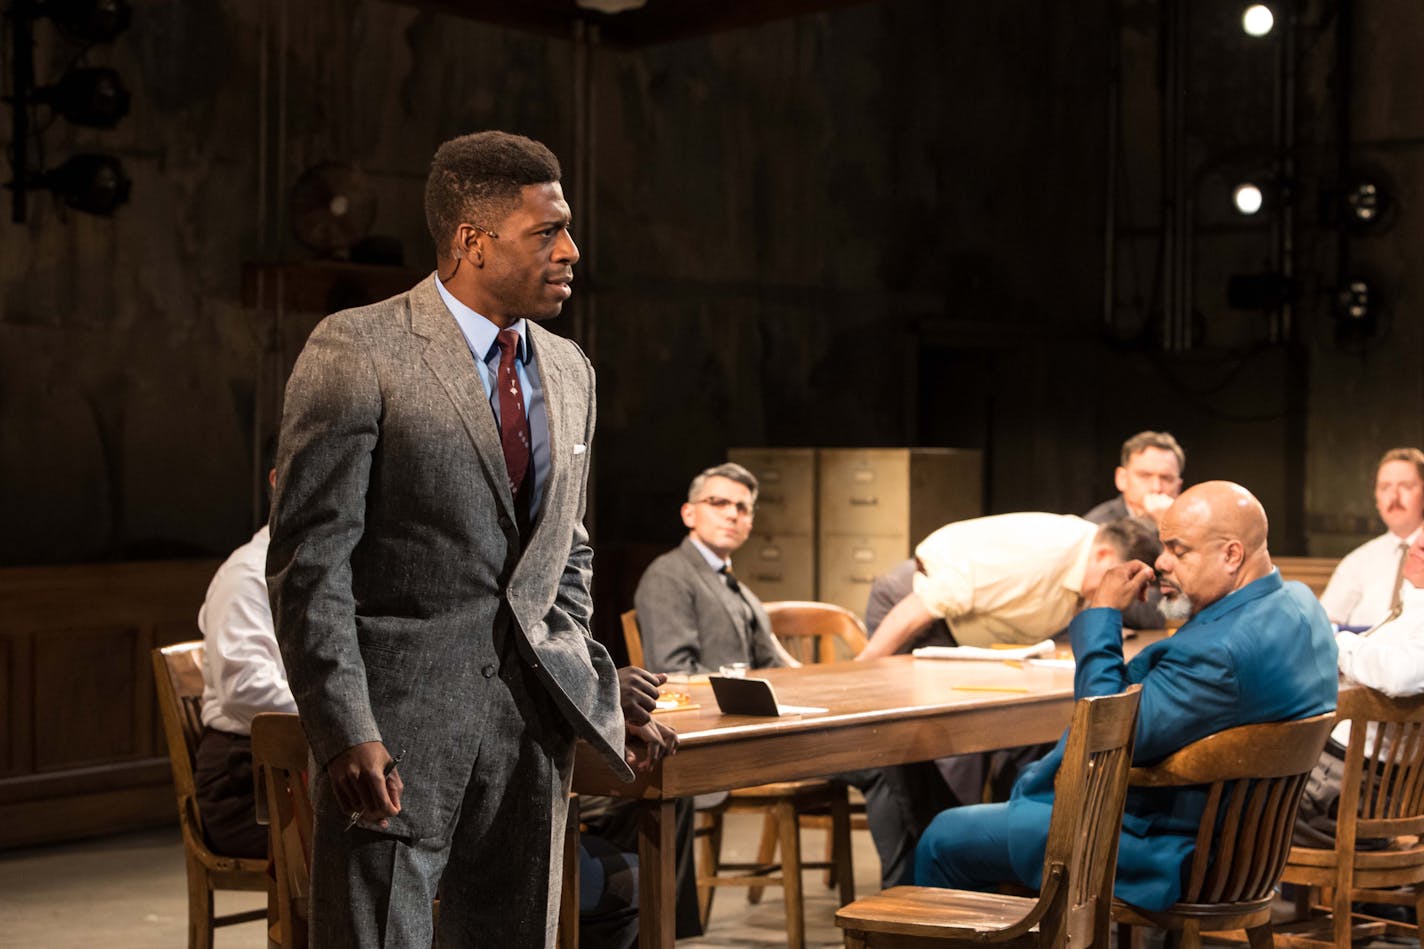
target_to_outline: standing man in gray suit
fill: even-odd
[[[693,479],[679,514],[689,533],[677,548],[659,557],[643,572],[634,597],[647,668],[659,673],[716,673],[723,664],[744,663],[752,669],[784,666],[793,662],[773,637],[770,622],[759,598],[732,573],[731,555],[747,541],[752,527],[758,486],[752,472],[732,462],[704,470]]]
[[[552,946],[560,890],[561,848],[574,740],[585,738],[626,778],[625,724],[613,662],[589,634],[591,551],[583,522],[595,412],[593,368],[578,347],[537,324],[560,314],[578,259],[556,158],[542,144],[502,132],[483,132],[447,141],[435,154],[425,193],[426,218],[437,250],[437,271],[409,291],[381,303],[331,315],[311,334],[286,390],[267,568],[277,635],[313,756],[316,821],[312,878],[311,934],[314,946],[430,946],[432,938],[431,900],[442,896],[436,945]],[[634,737],[657,739],[657,727],[647,721]]]

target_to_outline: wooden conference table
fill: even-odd
[[[896,656],[867,662],[848,662],[755,672],[772,683],[780,704],[828,708],[824,714],[775,718],[722,715],[705,683],[672,686],[690,693],[700,708],[660,714],[660,718],[680,733],[679,751],[630,784],[620,783],[593,750],[580,743],[573,778],[575,792],[642,798],[645,810],[639,847],[640,883],[640,946],[646,949],[674,946],[674,800],[704,793],[1058,740],[1071,718],[1073,671],[984,661],[924,660]],[[1164,633],[1141,634],[1126,645],[1129,657]]]

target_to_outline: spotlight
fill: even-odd
[[[64,32],[77,39],[93,43],[108,43],[129,27],[132,11],[130,0],[41,0],[36,4],[39,14],[53,19]]]
[[[1357,235],[1379,234],[1389,229],[1395,218],[1395,207],[1390,188],[1373,176],[1361,176],[1352,181],[1343,189],[1341,215],[1348,230]]]
[[[80,154],[72,157],[60,166],[39,176],[39,185],[53,191],[68,206],[87,213],[108,216],[128,200],[131,183],[118,159],[108,154]]]
[[[1245,9],[1242,16],[1242,27],[1245,33],[1253,37],[1262,37],[1268,35],[1274,27],[1275,17],[1270,7],[1264,4],[1252,4]]]
[[[99,67],[75,69],[69,72],[56,84],[35,90],[31,101],[48,104],[75,125],[112,129],[129,111],[130,95],[117,72],[112,69]]]
[[[1260,212],[1264,203],[1264,195],[1260,186],[1250,181],[1239,184],[1232,192],[1232,201],[1237,212],[1244,216],[1252,216]]]
[[[1344,286],[1336,292],[1336,315],[1341,322],[1358,326],[1372,326],[1378,306],[1378,300],[1370,282],[1362,276],[1355,276],[1348,279]]]

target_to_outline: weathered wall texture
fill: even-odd
[[[1356,259],[1380,275],[1392,316],[1387,339],[1361,354],[1336,347],[1328,307],[1332,247],[1302,207],[1300,348],[1279,345],[1261,316],[1225,307],[1224,279],[1269,257],[1268,241],[1211,205],[1230,170],[1203,176],[1194,299],[1202,346],[1187,354],[1162,357],[1153,342],[1159,214],[1158,4],[1143,0],[974,4],[894,0],[633,52],[599,51],[592,62],[592,188],[578,179],[576,103],[583,78],[574,45],[370,0],[138,0],[133,30],[89,60],[119,67],[135,91],[134,113],[114,132],[77,131],[58,120],[43,136],[50,165],[82,147],[119,152],[134,179],[133,201],[110,221],[59,212],[38,194],[27,225],[0,224],[0,563],[63,562],[230,548],[251,528],[254,433],[268,429],[286,357],[280,339],[300,319],[242,305],[241,263],[302,257],[284,222],[286,193],[303,169],[327,159],[354,161],[372,178],[380,206],[373,232],[400,238],[409,267],[429,266],[420,201],[423,172],[438,142],[474,127],[505,127],[543,139],[565,159],[585,261],[561,333],[578,328],[601,370],[596,517],[600,545],[663,543],[677,535],[676,504],[690,474],[736,445],[958,444],[987,450],[991,509],[1081,510],[1107,495],[1117,442],[1141,426],[1173,428],[1189,447],[1191,478],[1232,477],[1252,485],[1273,512],[1273,544],[1328,552],[1372,529],[1367,484],[1373,459],[1385,446],[1420,441],[1419,234],[1424,99],[1413,72],[1424,12],[1407,0],[1369,4],[1359,23],[1353,93],[1362,154],[1390,173],[1403,205],[1390,234],[1357,242]],[[1189,159],[1199,164],[1256,142],[1270,122],[1272,60],[1236,33],[1232,3],[1194,4]],[[1329,173],[1333,77],[1328,19],[1309,8],[1319,27],[1301,51],[1302,176]],[[1121,163],[1113,322],[1103,320],[1105,190],[1110,157]],[[1114,49],[1123,56],[1122,144],[1108,150],[1109,76]],[[42,28],[41,79],[54,77],[66,49]]]

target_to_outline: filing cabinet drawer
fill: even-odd
[[[901,449],[822,449],[819,457],[820,527],[821,534],[890,534],[906,530],[909,522],[909,453]]]
[[[816,600],[815,547],[811,535],[768,535],[757,533],[751,536],[747,542],[734,556],[734,565],[739,577],[762,602],[782,600]]]
[[[821,535],[819,555],[819,599],[845,607],[863,618],[872,582],[877,577],[910,556],[911,543],[907,534],[873,536]]]
[[[728,451],[728,459],[750,470],[758,478],[759,488],[755,526],[758,533],[814,535],[815,529],[816,486],[816,450],[811,448],[795,449],[751,449],[739,448]]]

